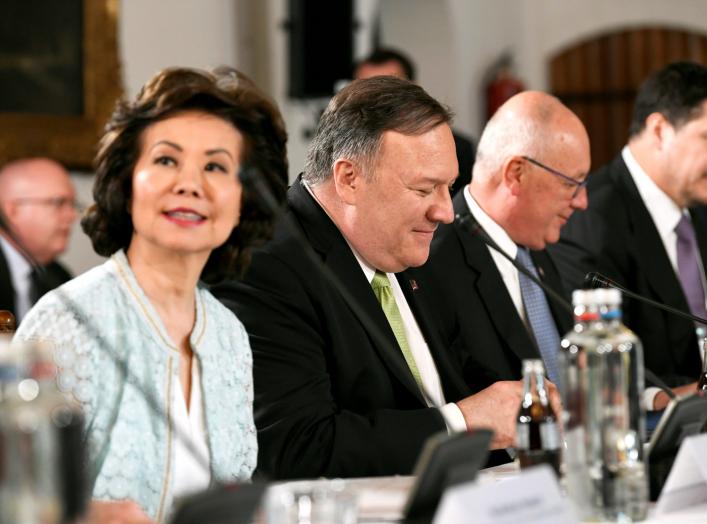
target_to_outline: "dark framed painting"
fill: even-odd
[[[0,4],[0,164],[13,159],[31,156],[45,156],[53,158],[70,168],[81,170],[90,169],[98,138],[122,91],[117,45],[118,0],[63,0],[56,2],[41,0],[3,0]]]

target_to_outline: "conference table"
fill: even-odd
[[[351,495],[357,501],[358,511],[358,523],[388,523],[400,521],[407,496],[414,482],[414,476],[394,476],[392,477],[357,478],[351,479],[326,479],[288,482],[274,485],[271,489],[287,488],[294,490],[331,488]],[[664,515],[654,516],[652,507],[645,524],[678,524],[707,523],[707,503]],[[476,482],[481,484],[501,482],[519,476],[519,468],[517,462],[480,470]],[[263,508],[256,516],[253,524],[266,524],[266,519]],[[473,517],[468,522],[473,524]]]

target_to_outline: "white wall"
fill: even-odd
[[[384,43],[409,51],[418,64],[420,83],[432,94],[452,106],[456,113],[456,126],[478,137],[482,126],[483,107],[481,78],[488,67],[504,50],[512,50],[519,74],[528,88],[547,89],[546,61],[552,55],[574,42],[593,34],[633,25],[666,24],[707,33],[707,1],[703,0],[473,0],[382,0]]]
[[[547,88],[546,63],[548,57],[574,41],[590,34],[628,25],[663,23],[707,32],[707,0],[358,0],[356,13],[361,25],[355,43],[357,58],[367,54],[374,14],[380,8],[384,43],[408,51],[417,63],[420,84],[455,110],[457,128],[478,137],[482,123],[483,103],[481,96],[482,76],[487,68],[504,50],[514,51],[519,75],[529,88],[543,89]],[[308,140],[304,133],[314,125],[316,117],[327,101],[300,102],[287,99],[286,36],[281,24],[286,20],[287,0],[122,0],[119,28],[120,50],[126,94],[133,97],[141,85],[159,69],[173,65],[204,67],[225,64],[241,67],[278,101],[288,126],[289,136],[288,148],[291,180],[303,168]],[[87,238],[78,231],[74,236],[68,253],[63,258],[77,274],[101,260],[94,255]],[[75,175],[81,198],[90,202],[91,176]]]

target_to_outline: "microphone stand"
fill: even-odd
[[[631,291],[598,272],[590,272],[586,274],[584,281],[584,287],[593,289],[604,287],[610,287],[618,290],[627,296],[677,316],[703,325],[707,325],[707,320],[702,318],[648,298]],[[664,391],[672,399],[677,397],[670,388],[668,388],[662,380],[658,384],[655,380],[660,380],[647,369],[645,369],[646,377],[654,384]],[[649,379],[649,373],[654,376]]]
[[[574,310],[571,304],[562,296],[550,287],[538,279],[535,275],[520,264],[500,247],[485,231],[476,221],[472,221],[472,217],[470,213],[466,213],[457,217],[461,226],[471,233],[472,236],[478,236],[485,244],[493,249],[505,258],[521,273],[537,285],[559,305],[574,316]]]
[[[653,300],[633,292],[620,285],[602,274],[597,272],[590,272],[586,274],[584,281],[584,287],[592,289],[606,287],[610,287],[620,291],[627,296],[668,312],[685,319],[691,320],[696,323],[707,325],[707,320],[662,303]]]
[[[567,300],[554,290],[541,281],[506,252],[492,239],[488,235],[478,223],[474,220],[470,213],[466,213],[458,216],[459,224],[472,234],[472,236],[478,236],[485,244],[493,249],[505,258],[520,272],[529,278],[559,305],[574,315],[574,310],[571,304]],[[676,398],[675,394],[667,384],[649,369],[644,368],[645,379],[649,382],[663,391],[671,398]],[[667,306],[662,306],[662,309],[673,310]],[[635,294],[625,293],[630,297]],[[686,315],[683,311],[678,314]],[[616,289],[626,291],[619,287]],[[590,273],[592,276],[596,273]],[[651,303],[653,301],[645,300]]]

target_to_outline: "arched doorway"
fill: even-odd
[[[579,116],[587,128],[591,143],[593,168],[599,167],[612,159],[626,142],[628,129],[636,93],[642,81],[653,72],[674,61],[687,60],[707,64],[707,35],[673,28],[657,27],[626,28],[583,40],[560,51],[550,59],[550,90]]]

